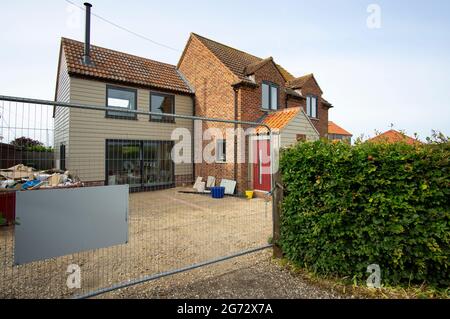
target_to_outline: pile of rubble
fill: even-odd
[[[79,178],[75,175],[68,171],[65,172],[57,169],[53,169],[45,171],[37,171],[30,167],[21,164],[4,170],[0,170],[0,190],[30,190],[56,188],[63,188],[82,187],[83,185]]]

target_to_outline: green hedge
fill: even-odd
[[[281,224],[281,237],[280,244],[287,258],[299,265],[320,274],[346,277],[363,283],[369,275],[366,271],[369,264],[380,264],[383,284],[396,285],[425,283],[437,287],[450,287],[450,281],[450,173],[449,169],[450,143],[446,143],[411,146],[403,143],[385,144],[361,143],[353,147],[342,143],[317,142],[301,143],[282,152],[280,164],[285,191]]]

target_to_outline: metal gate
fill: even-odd
[[[0,96],[0,201],[2,205],[0,235],[0,298],[86,298],[222,261],[271,247],[270,240],[273,234],[272,203],[270,192],[255,194],[252,199],[245,198],[254,188],[254,160],[261,160],[250,147],[260,138],[271,141],[272,135],[270,128],[258,123],[197,117],[190,114],[167,114],[127,110],[96,105],[82,105]],[[23,233],[30,228],[29,219],[22,221],[15,218],[17,201],[32,193],[26,206],[18,202],[22,216],[42,217],[34,227],[43,227],[56,234],[53,240],[63,246],[67,236],[62,225],[68,219],[80,220],[79,226],[98,212],[79,211],[87,208],[70,195],[93,197],[108,191],[105,186],[128,185],[131,191],[128,197],[126,221],[127,238],[125,242],[88,250],[81,248],[69,254],[17,264],[19,252],[33,236]],[[58,191],[68,199],[62,209],[42,209],[43,198],[53,198],[49,191]],[[113,207],[95,220],[101,228],[114,222]],[[96,202],[100,209],[111,202],[108,193],[90,201]],[[72,237],[90,231],[81,225],[81,229],[70,229]],[[222,185],[227,192],[222,199],[212,198],[212,193],[223,191]],[[259,174],[266,174],[272,181],[273,167]],[[101,241],[103,234],[94,234],[93,241]],[[274,152],[269,152],[270,163],[275,163]],[[28,242],[39,251],[45,249],[37,244]],[[114,237],[111,230],[104,235]],[[16,242],[20,236],[21,246]],[[63,251],[67,247],[57,247]]]

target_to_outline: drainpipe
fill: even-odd
[[[195,145],[195,120],[193,120],[193,128],[191,141],[192,145],[191,144],[192,154],[192,167],[193,165],[192,181],[195,181],[196,179],[196,172],[195,153],[196,150]],[[193,110],[193,115],[195,118],[196,114],[196,100],[195,96],[196,95],[192,96]]]
[[[238,181],[238,169],[237,158],[238,160],[237,149],[238,145],[237,144],[237,137],[235,133],[234,135],[234,179],[237,183]],[[238,93],[239,89],[235,88],[234,89],[234,114],[235,112],[234,120],[238,122]],[[235,132],[236,132],[238,128],[238,124],[236,122],[234,126]],[[240,191],[244,191],[242,190],[237,190]]]

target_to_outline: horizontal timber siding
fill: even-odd
[[[303,112],[299,112],[297,116],[282,130],[281,137],[281,147],[288,147],[297,143],[297,135],[300,134],[306,135],[307,141],[314,141],[319,139],[320,137],[314,127]]]
[[[60,168],[60,145],[65,143],[66,147],[66,152],[68,152],[70,148],[69,141],[69,129],[70,109],[62,107],[55,107],[54,118],[54,134],[55,164],[57,168]],[[60,69],[58,71],[58,79],[56,97],[56,101],[59,102],[70,103],[70,84],[71,80],[68,74],[67,69],[65,58],[64,54],[61,54],[59,65],[60,65]]]
[[[168,141],[172,140],[171,136],[174,129],[182,127],[190,130],[192,135],[193,125],[192,120],[176,119],[176,123],[158,123],[149,121],[149,116],[139,115],[137,120],[127,120],[106,118],[104,111],[94,111],[79,109],[72,109],[70,115],[70,150],[68,164],[70,170],[76,172],[83,181],[105,181],[105,143],[106,139]],[[104,107],[106,103],[106,83],[78,78],[71,78],[71,89],[70,99],[71,103],[77,103]],[[193,115],[193,102],[191,96],[175,95],[175,113],[182,115]],[[139,111],[149,112],[150,96],[150,90],[137,89],[137,107]],[[192,175],[193,164],[175,164],[175,175]]]

